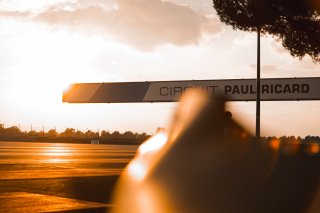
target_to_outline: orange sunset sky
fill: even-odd
[[[39,131],[44,125],[45,131],[54,128],[62,132],[67,126],[81,130],[107,130],[132,131],[152,133],[159,127],[166,127],[175,108],[176,103],[118,104],[70,104],[62,103],[62,93],[68,84],[75,82],[101,82],[134,81],[222,79],[256,78],[256,34],[236,31],[220,22],[210,0],[84,0],[0,0],[0,122],[6,127],[19,125],[21,129],[29,131],[31,126]],[[261,123],[263,135],[293,135],[297,136],[320,135],[320,102],[315,101],[301,102],[261,102]],[[320,77],[320,67],[307,56],[301,60],[292,57],[274,37],[264,36],[261,41],[262,67],[262,78],[295,77]],[[226,103],[235,118],[240,118],[252,129],[255,123],[255,102],[250,102]]]

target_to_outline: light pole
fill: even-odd
[[[256,138],[260,138],[260,98],[261,100],[260,93],[260,66],[260,32],[261,30],[259,26],[257,29],[257,71],[256,88]]]
[[[260,41],[261,29],[260,20],[258,20],[258,24],[256,28],[257,32],[257,68],[256,87],[256,138],[259,139],[261,134],[260,131],[260,104],[261,96],[260,98],[261,92],[261,75],[260,77],[261,69],[261,59],[260,61],[261,56],[260,51],[261,53],[260,46]],[[251,0],[251,4],[253,4],[254,5],[256,14],[255,14],[257,19],[260,19],[260,13],[262,6],[261,7],[261,2],[258,0]]]
[[[2,124],[3,130],[3,135],[5,132],[5,123],[7,122],[3,122]]]

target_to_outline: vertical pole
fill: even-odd
[[[257,71],[256,88],[256,138],[260,138],[260,27],[258,27],[257,32]]]

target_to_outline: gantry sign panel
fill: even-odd
[[[102,83],[86,83],[72,84],[69,89],[64,92],[63,97],[63,102],[76,103],[118,103],[151,102],[174,102],[178,101],[180,97],[186,90],[194,88],[199,88],[207,93],[222,94],[226,96],[228,101],[255,101],[256,97],[256,79],[231,79],[229,80],[202,80],[180,81],[164,81],[142,82],[124,82]],[[320,78],[279,78],[261,79],[261,101],[281,101],[304,100],[320,100]]]

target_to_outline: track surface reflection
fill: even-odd
[[[0,212],[51,212],[72,211],[83,212],[104,212],[110,208],[110,195],[120,173],[127,164],[133,157],[138,147],[130,145],[104,145],[52,143],[8,142],[0,142]]]

